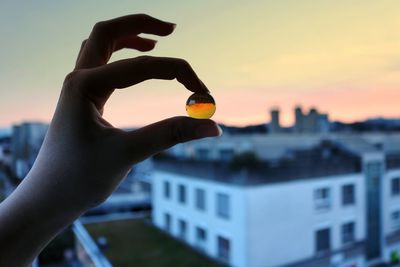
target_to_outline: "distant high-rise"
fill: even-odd
[[[303,132],[303,116],[302,108],[300,106],[296,106],[295,111],[295,119],[294,132],[300,133]]]
[[[43,141],[48,128],[47,124],[35,122],[26,122],[21,124],[13,126],[11,141],[12,159],[12,169],[14,173],[17,177],[22,179],[25,176],[32,166],[37,156]]]
[[[271,113],[271,120],[269,128],[270,133],[279,133],[281,132],[281,128],[279,118],[279,112],[280,112],[278,108],[273,108],[270,113]]]
[[[297,106],[295,109],[295,119],[294,132],[299,133],[324,133],[329,132],[330,128],[330,124],[328,114],[319,113],[316,108],[311,108],[308,114],[303,113],[301,106]]]

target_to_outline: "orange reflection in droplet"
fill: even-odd
[[[215,104],[209,103],[195,103],[197,104],[192,104],[186,105],[186,110],[189,116],[193,118],[200,119],[208,119],[212,117],[215,112],[216,108]]]

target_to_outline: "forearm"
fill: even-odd
[[[74,207],[68,203],[63,194],[59,194],[56,186],[48,183],[44,185],[43,181],[53,181],[58,180],[53,177],[47,177],[48,173],[31,172],[20,185],[4,202],[0,204],[0,266],[28,266],[38,254],[55,235],[81,215],[84,210],[82,207]]]

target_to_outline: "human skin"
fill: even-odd
[[[125,48],[147,51],[154,49],[156,41],[137,36],[142,33],[166,36],[172,33],[176,25],[142,14],[135,14],[97,23],[94,27],[88,39],[83,42],[77,59],[75,69],[65,78],[56,110],[40,152],[30,172],[13,193],[0,204],[0,266],[28,266],[52,238],[87,210],[103,202],[115,189],[133,165],[153,155],[178,143],[206,137],[218,136],[222,133],[216,123],[210,120],[201,120],[184,117],[176,117],[157,122],[137,130],[128,132],[114,127],[102,117],[104,106],[115,89],[121,89],[149,79],[176,79],[192,92],[206,93],[208,90],[187,62],[181,59],[143,56],[107,63],[114,51]]]

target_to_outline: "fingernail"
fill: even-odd
[[[218,131],[218,137],[221,136],[222,136],[223,132],[222,128],[217,124],[216,126]]]
[[[212,125],[209,124],[205,125],[201,125],[196,128],[196,135],[198,138],[211,137],[217,137],[221,136],[223,132],[221,128],[216,124]]]
[[[174,23],[170,23],[174,31],[175,29],[176,27],[178,25]]]

